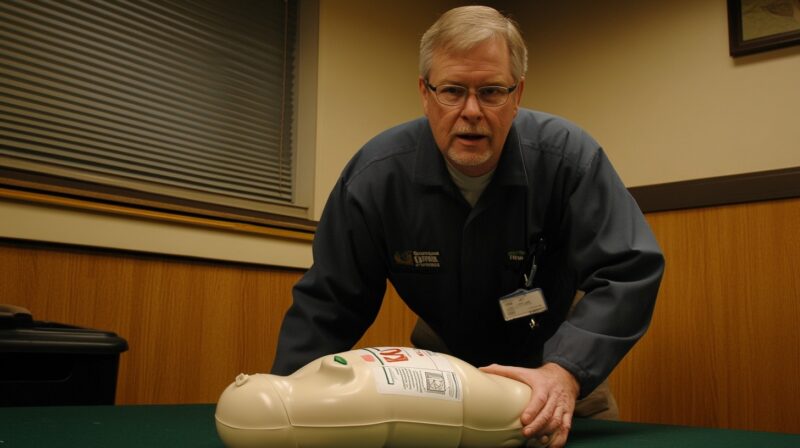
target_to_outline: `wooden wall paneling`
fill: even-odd
[[[190,266],[148,266],[147,283],[138,288],[142,296],[140,316],[131,322],[130,337],[141,343],[141,350],[128,358],[131,376],[126,378],[134,398],[148,402],[213,402],[239,372],[266,372],[272,364],[280,321],[289,304],[291,288],[298,274],[257,268]],[[120,397],[126,397],[124,388]]]
[[[800,387],[797,380],[800,376],[800,199],[785,200],[647,214],[648,219],[665,253],[667,266],[650,331],[612,374],[611,383],[625,420],[800,433]]]
[[[35,319],[66,323],[115,332],[128,341],[130,349],[121,356],[117,395],[119,404],[215,402],[224,388],[241,372],[265,372],[272,364],[280,322],[291,301],[291,288],[301,274],[297,271],[229,264],[221,264],[166,258],[52,248],[17,246],[5,243],[0,245],[0,303],[13,303],[31,309]]]
[[[793,432],[800,432],[800,385],[800,264],[800,199],[789,200],[654,213],[647,216],[667,256],[667,268],[650,331],[613,373],[611,380],[624,420]],[[33,245],[6,240],[0,243],[0,300],[30,308],[36,318],[113,331],[127,339],[132,349],[121,356],[117,401],[122,404],[213,402],[239,372],[265,372],[272,364],[280,322],[291,301],[291,288],[302,272],[265,267]],[[390,286],[378,320],[356,346],[408,345],[415,318]]]
[[[291,289],[302,273],[297,271],[121,253],[9,243],[0,243],[0,303],[13,303],[30,309],[37,320],[58,322],[115,332],[128,341],[130,349],[121,356],[116,403],[129,404],[215,402],[221,392],[239,372],[267,372],[274,360],[278,331],[286,310],[291,303]],[[410,345],[409,336],[416,319],[389,284],[382,309],[373,325],[356,346]]]

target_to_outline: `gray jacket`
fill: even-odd
[[[582,397],[596,388],[648,328],[664,266],[664,258],[642,214],[598,144],[580,128],[560,118],[521,108],[507,139],[493,179],[472,209],[451,180],[425,117],[385,131],[366,144],[347,165],[328,199],[313,244],[314,264],[293,289],[293,304],[287,313],[281,329],[273,373],[288,374],[319,356],[350,349],[374,321],[389,279],[401,297],[444,340],[453,355],[477,366],[493,363],[532,367],[554,361],[568,370],[580,381]],[[523,286],[523,275],[529,272],[534,258],[538,267],[532,286],[543,290],[549,310],[535,317],[539,325],[532,330],[527,318],[504,321],[497,299]]]

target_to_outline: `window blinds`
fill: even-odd
[[[293,2],[252,0],[66,1],[2,0],[0,4],[0,165],[25,167],[104,184],[180,195],[218,204],[234,203],[258,210],[261,203],[292,204],[292,105],[295,8]]]

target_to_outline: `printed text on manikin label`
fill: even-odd
[[[447,358],[440,354],[424,350],[394,347],[377,347],[363,349],[362,359],[371,363],[378,393],[415,396],[448,400],[461,401],[463,391],[460,378]]]

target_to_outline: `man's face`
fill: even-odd
[[[420,77],[419,84],[425,114],[428,118],[437,146],[450,163],[462,172],[470,176],[478,176],[486,173],[496,167],[505,141],[517,111],[525,80],[519,80],[517,89],[512,92],[504,106],[488,107],[480,104],[475,94],[476,89],[485,86],[496,86],[511,87],[515,81],[511,74],[508,47],[503,39],[491,39],[463,53],[448,53],[437,51],[434,55],[427,82],[434,86],[447,85],[463,86],[471,90],[465,103],[460,106],[447,106],[439,103],[434,93],[427,88],[424,79]]]

